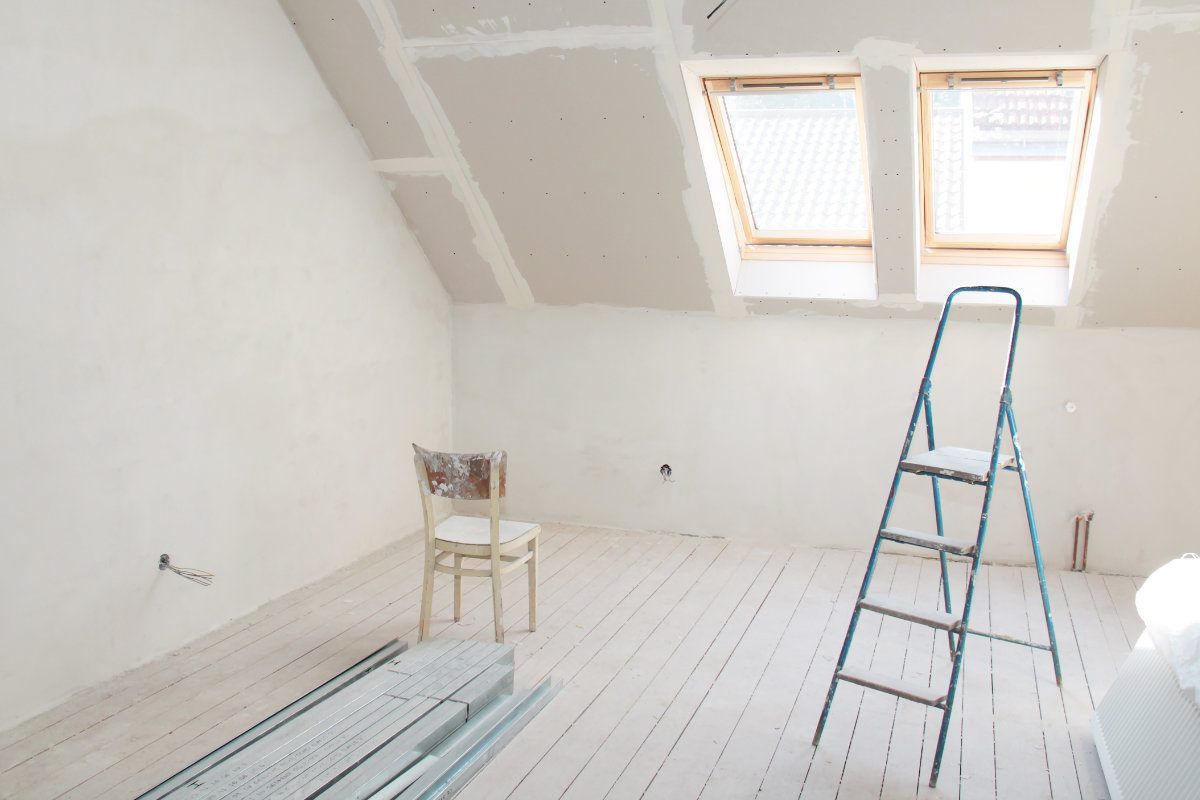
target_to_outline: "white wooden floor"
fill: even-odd
[[[510,575],[505,595],[509,641],[517,644],[518,681],[526,686],[550,674],[565,683],[561,693],[460,796],[467,800],[499,798],[913,798],[1106,798],[1089,727],[1090,714],[1141,629],[1133,608],[1134,578],[1052,572],[1048,578],[1063,655],[1064,688],[1056,688],[1048,654],[973,638],[938,789],[925,787],[939,715],[918,705],[842,684],[820,749],[809,743],[866,559],[861,552],[744,545],[721,540],[548,525],[543,536],[540,629],[531,635],[524,625],[524,573]],[[278,601],[159,661],[90,691],[0,736],[0,798],[133,797],[396,636],[414,641],[420,576],[420,542],[411,538]],[[851,659],[916,680],[944,680],[948,667],[945,638],[923,627],[866,614]],[[1036,577],[1030,568],[988,567],[981,575],[974,621],[1000,632],[1041,637]],[[450,622],[448,578],[437,594],[435,636],[490,638],[490,594],[486,580],[465,580],[463,623]],[[937,597],[937,561],[884,555],[875,583],[906,599]]]

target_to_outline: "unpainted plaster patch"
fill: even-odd
[[[821,55],[850,52],[863,37],[879,37],[910,43],[925,53],[985,53],[1015,51],[1086,50],[1090,44],[1090,23],[1093,7],[1092,0],[1015,0],[1005,3],[964,3],[957,0],[933,0],[916,5],[875,0],[847,0],[815,6],[808,3],[781,3],[776,0],[731,0],[727,8],[710,20],[704,19],[715,3],[711,0],[686,0],[683,22],[694,26],[696,51],[720,56]]]
[[[657,42],[655,29],[642,26],[588,26],[545,30],[493,34],[476,31],[444,37],[405,38],[403,45],[414,61],[424,58],[458,57],[462,59],[502,57],[525,54],[547,49],[571,50],[580,48],[611,49],[653,48]]]
[[[941,315],[942,303],[873,303],[850,301],[764,299],[750,302],[747,307],[751,315],[790,315],[852,318],[856,319],[935,320]],[[956,303],[951,321],[1009,324],[1012,318],[1012,308],[976,305],[964,305]],[[1022,313],[1022,325],[1051,326],[1054,322],[1054,309],[1042,307],[1026,307]]]
[[[552,2],[521,0],[491,0],[468,3],[461,0],[434,0],[418,3],[411,0],[390,0],[395,7],[400,25],[411,37],[439,37],[478,33],[489,34],[506,34],[574,27],[589,27],[649,25],[649,18],[643,3],[638,0],[556,0]]]
[[[1192,2],[1183,2],[1162,4],[1140,2],[1133,0],[1131,10],[1132,14],[1152,20],[1158,25],[1165,21],[1171,24],[1175,24],[1174,18],[1178,18],[1177,32],[1197,31],[1196,18],[1200,13],[1200,3]]]
[[[611,305],[689,310],[712,310],[713,304],[681,196],[688,184],[675,127],[665,107],[652,53],[642,50],[551,50],[499,59],[465,61],[455,58],[422,60],[422,74],[439,97],[484,193],[539,304],[605,303]]]
[[[444,176],[450,171],[450,167],[441,159],[433,157],[418,157],[412,158],[375,159],[371,161],[371,167],[381,173],[399,175],[440,175]]]
[[[442,176],[389,176],[393,197],[403,213],[426,255],[454,301],[478,303],[503,302],[503,295],[495,281],[491,268],[478,252],[473,241],[473,231],[461,201],[456,197],[449,181]]]
[[[1144,65],[1138,66],[1136,55],[1126,49],[1111,51],[1099,72],[1099,83],[1092,125],[1097,126],[1094,144],[1088,153],[1090,160],[1090,175],[1086,176],[1086,199],[1082,208],[1084,218],[1081,225],[1080,246],[1077,253],[1067,308],[1059,312],[1059,325],[1065,327],[1077,326],[1083,322],[1094,299],[1092,291],[1105,265],[1096,243],[1103,227],[1112,224],[1121,227],[1121,220],[1109,220],[1109,209],[1114,195],[1121,184],[1130,148],[1134,143],[1131,127],[1146,71]]]
[[[1136,80],[1129,98],[1127,134],[1129,144],[1121,159],[1114,154],[1109,159],[1124,162],[1101,202],[1104,213],[1095,233],[1094,264],[1087,300],[1086,325],[1142,325],[1200,327],[1200,271],[1195,269],[1196,253],[1200,251],[1200,228],[1195,223],[1195,186],[1200,185],[1200,160],[1191,156],[1200,135],[1200,98],[1179,77],[1200,73],[1200,51],[1195,33],[1181,32],[1177,21],[1153,27],[1147,19],[1131,26],[1130,33]]]
[[[764,298],[747,301],[748,312],[753,315],[773,315],[786,314],[806,316],[838,317],[872,319],[935,319],[941,308],[933,304],[922,304],[914,302],[885,303],[873,301],[851,301],[795,298],[791,299]]]
[[[902,68],[907,64],[911,64],[914,59],[924,54],[920,49],[910,43],[875,37],[868,37],[857,42],[854,46],[852,51],[855,56],[865,62]]]
[[[323,78],[351,124],[359,131],[374,158],[421,156],[430,153],[420,128],[379,54],[377,41],[368,20],[356,0],[279,0]]]
[[[744,302],[735,296],[724,259],[713,213],[712,199],[709,193],[684,85],[681,79],[675,33],[670,24],[672,17],[666,6],[667,0],[648,0],[656,34],[655,59],[657,75],[669,113],[682,146],[682,155],[687,184],[682,193],[682,200],[699,253],[714,309],[723,316],[741,316],[746,313]],[[684,36],[690,45],[690,32]]]
[[[915,297],[918,244],[917,196],[916,131],[912,98],[914,79],[913,57],[918,54],[911,45],[870,37],[857,43],[854,50],[859,59],[863,78],[863,101],[866,120],[866,141],[873,243],[878,290],[881,294]]]

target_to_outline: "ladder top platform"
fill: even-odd
[[[988,451],[983,451],[954,447],[939,447],[934,450],[904,459],[899,467],[907,472],[952,479],[974,484],[983,484],[987,482],[992,453]],[[1000,453],[998,461],[998,469],[1015,467],[1015,459],[1011,454]]]

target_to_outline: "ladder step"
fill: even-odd
[[[947,692],[944,690],[898,679],[861,669],[846,667],[837,673],[837,678],[869,688],[933,707],[944,708]]]
[[[976,545],[974,541],[946,537],[895,527],[890,527],[882,530],[880,536],[885,539],[896,542],[945,552],[957,555],[969,556],[974,554]]]
[[[949,613],[922,608],[889,598],[868,595],[857,603],[859,608],[938,629],[952,631],[959,630],[961,626],[961,618]]]
[[[904,459],[900,465],[902,471],[961,481],[972,484],[983,484],[987,482],[992,453],[988,451],[973,450],[955,447],[939,447],[931,451]],[[1013,455],[1001,453],[998,462],[998,469],[1011,468],[1016,464]]]

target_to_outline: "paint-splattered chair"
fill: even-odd
[[[495,623],[495,641],[504,642],[503,608],[501,590],[503,574],[526,565],[528,574],[529,630],[536,630],[536,602],[539,524],[500,519],[500,501],[505,495],[507,455],[503,450],[490,453],[463,454],[428,451],[414,444],[416,469],[425,521],[425,562],[418,640],[426,639],[429,630],[435,572],[454,575],[454,621],[461,619],[461,576],[491,577]],[[459,500],[488,500],[491,508],[488,517],[453,515],[438,523],[433,505],[433,496]],[[479,568],[462,567],[464,558],[484,561],[486,566]]]

